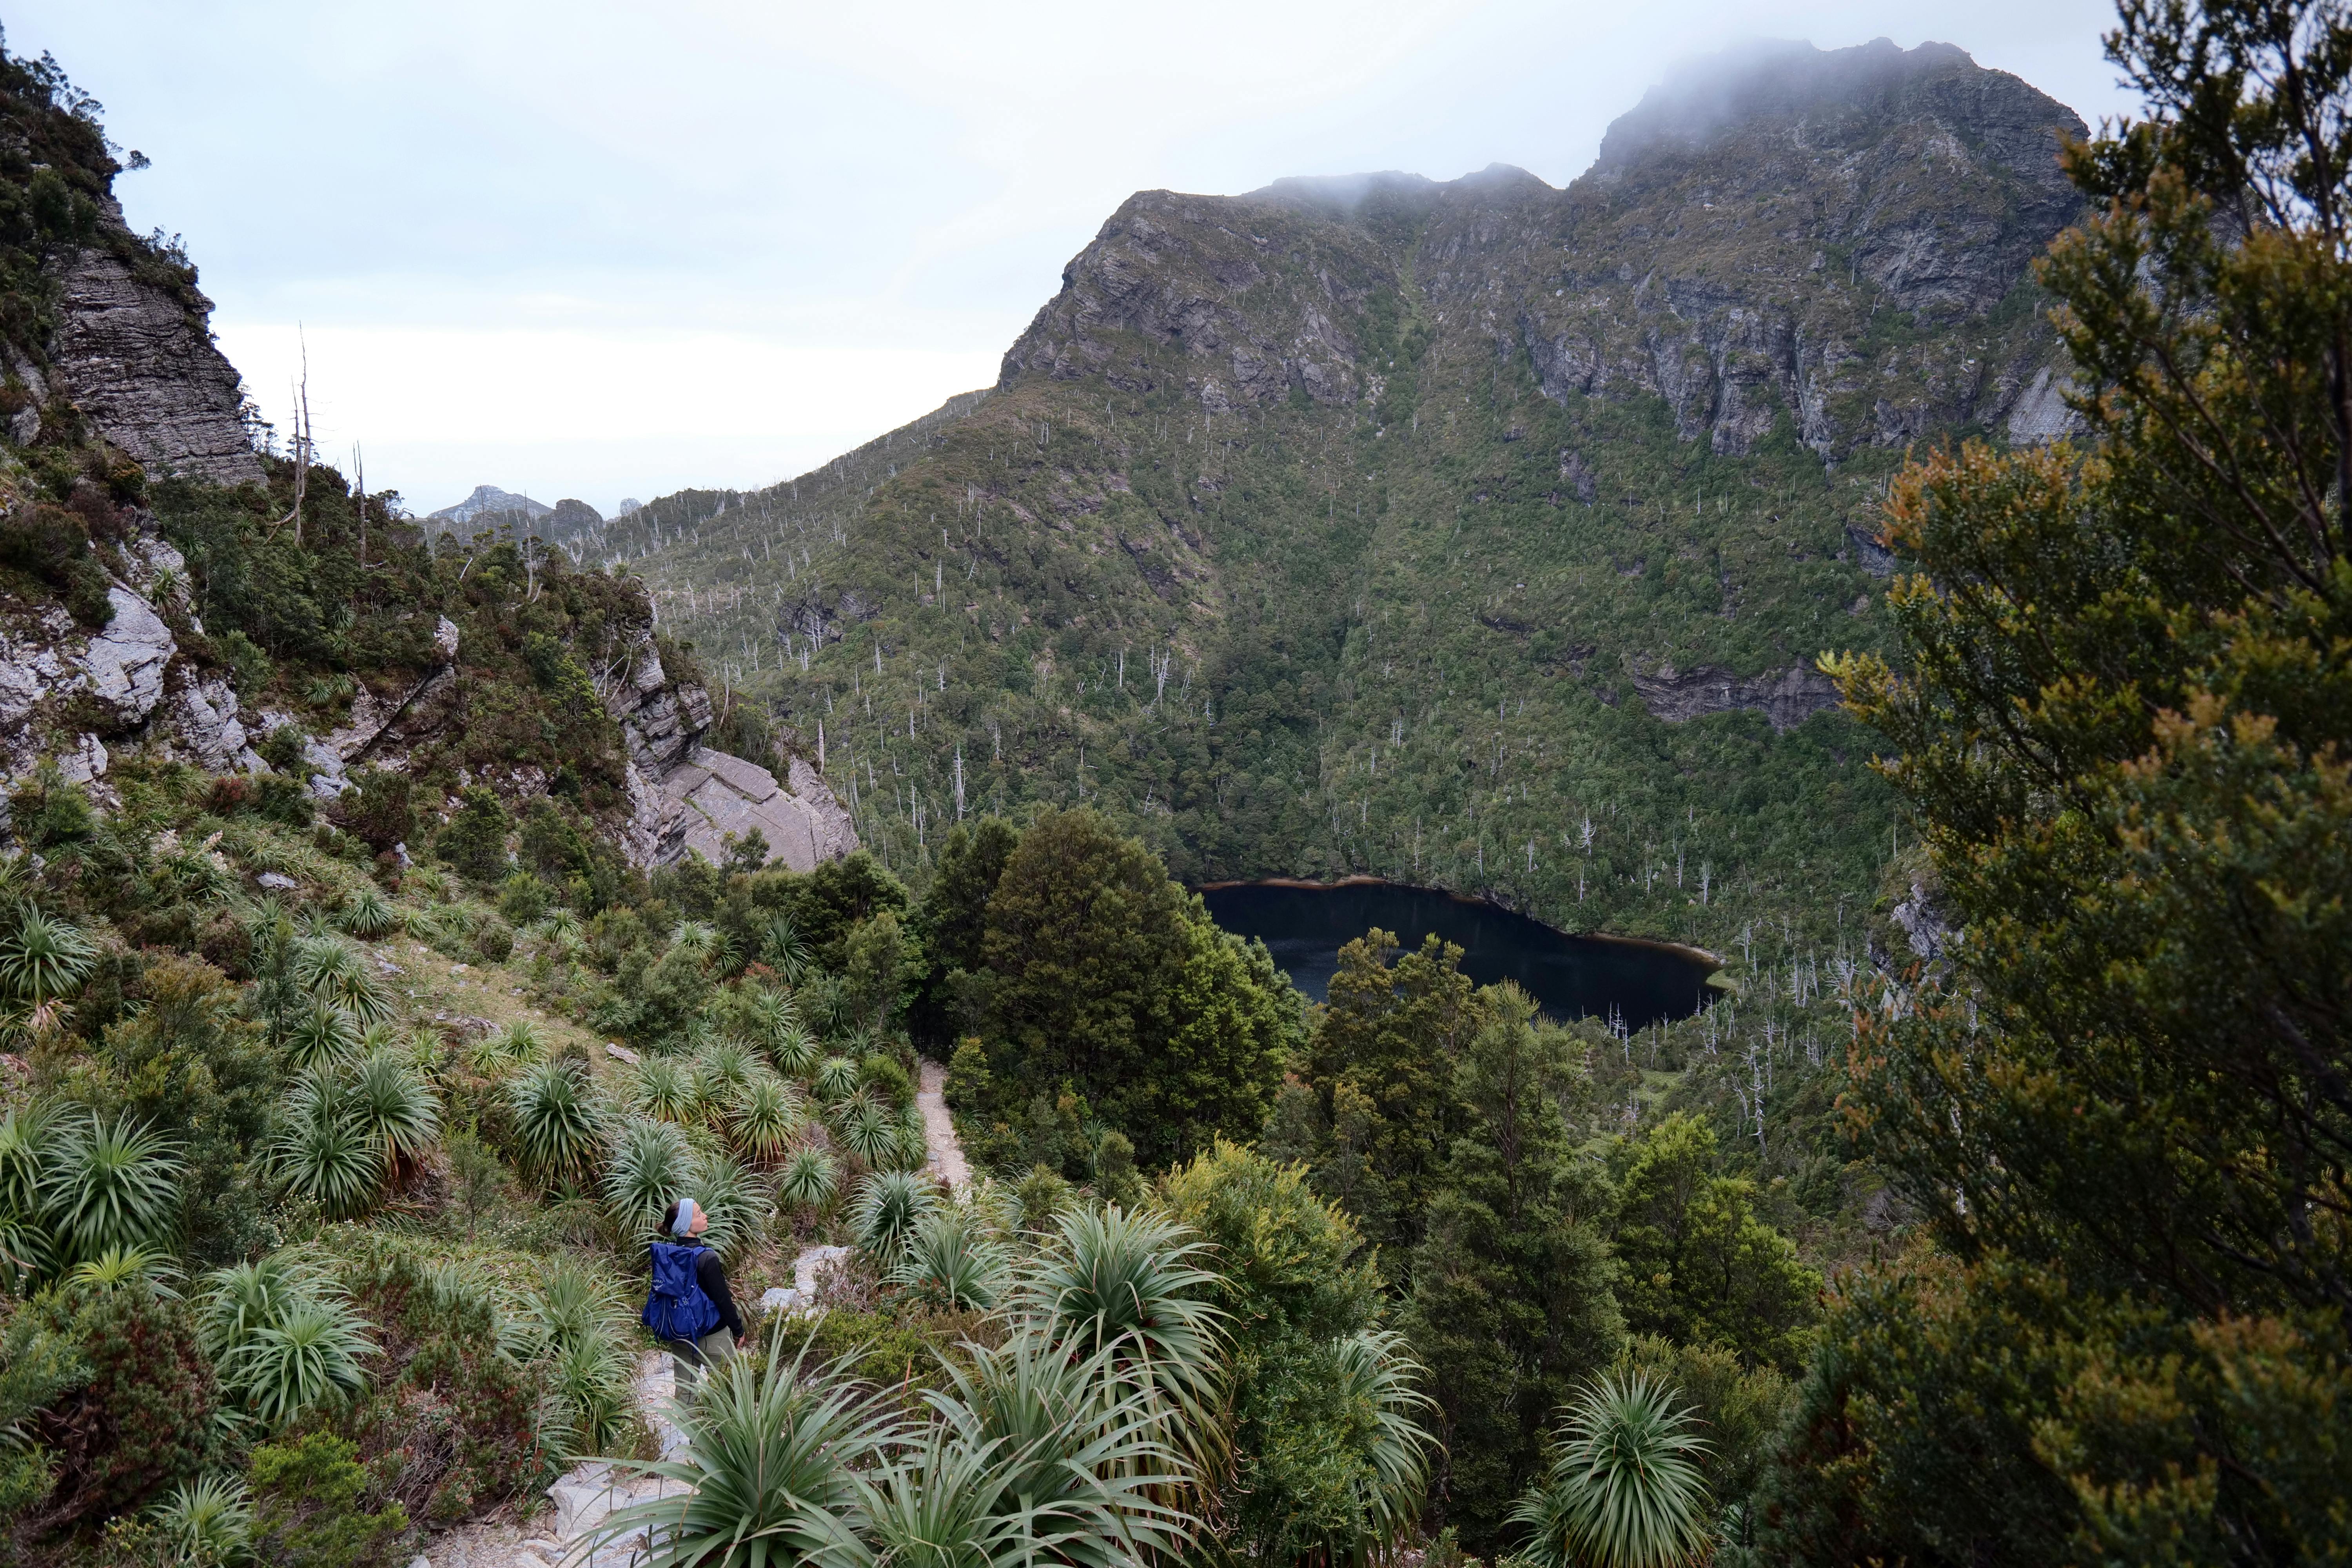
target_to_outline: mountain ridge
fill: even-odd
[[[667,625],[773,710],[792,744],[828,752],[870,844],[911,868],[956,814],[1086,799],[1121,814],[1190,877],[1378,872],[1480,892],[1558,921],[1723,943],[1722,922],[1874,897],[1889,806],[1813,658],[1829,647],[1884,646],[1878,498],[1909,446],[1956,433],[2037,440],[2063,430],[2063,367],[2026,264],[2081,209],[2055,164],[2074,111],[1952,48],[1872,46],[1793,57],[1847,99],[1831,114],[1822,90],[1748,93],[1758,109],[1691,135],[1621,134],[1616,156],[1560,190],[1507,164],[1446,183],[1400,174],[1289,178],[1239,197],[1142,191],[1119,205],[1007,352],[989,395],[869,443],[862,458],[755,492],[684,492],[604,527],[593,547],[644,574]]]

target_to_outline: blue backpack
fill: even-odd
[[[704,1248],[656,1241],[650,1244],[652,1261],[652,1286],[642,1317],[642,1322],[662,1340],[694,1342],[718,1327],[721,1319],[718,1309],[699,1284],[697,1263]]]

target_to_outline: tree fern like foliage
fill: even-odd
[[[526,1068],[508,1083],[508,1098],[525,1174],[545,1188],[584,1183],[593,1175],[600,1152],[606,1119],[604,1108],[575,1063],[550,1061]]]
[[[1675,1410],[1672,1393],[1637,1374],[1603,1374],[1567,1409],[1547,1476],[1511,1510],[1511,1521],[1530,1527],[1534,1536],[1522,1556],[1542,1568],[1673,1568],[1704,1560],[1709,1548],[1706,1491],[1697,1465],[1709,1447],[1693,1432],[1692,1412]]]
[[[1004,1247],[989,1235],[980,1218],[968,1208],[942,1206],[921,1217],[908,1237],[890,1279],[927,1303],[949,1310],[985,1310],[996,1305],[1011,1277],[1010,1259]]]
[[[777,1190],[782,1200],[798,1210],[821,1211],[833,1201],[838,1191],[838,1165],[832,1156],[821,1148],[806,1144],[795,1152],[786,1163]]]
[[[326,1069],[349,1058],[357,1048],[360,1031],[352,1014],[331,997],[316,996],[294,1012],[288,1021],[282,1038],[289,1064],[298,1070]]]
[[[56,1264],[68,1267],[100,1256],[110,1248],[166,1248],[174,1226],[179,1183],[185,1168],[175,1147],[125,1114],[108,1123],[92,1111],[82,1121],[66,1121],[58,1128],[54,1153],[42,1182],[43,1215]]]
[[[317,1272],[280,1253],[255,1263],[219,1269],[205,1277],[197,1312],[200,1337],[235,1407],[266,1429],[273,1430],[317,1407],[336,1408],[365,1387],[364,1361],[376,1352],[364,1323],[342,1292]]]
[[[628,1086],[635,1110],[652,1120],[685,1125],[698,1121],[699,1103],[694,1082],[687,1065],[670,1058],[647,1057],[634,1066]]]
[[[331,1218],[346,1219],[366,1213],[380,1194],[386,1172],[386,1148],[372,1136],[363,1118],[362,1105],[352,1087],[333,1067],[311,1069],[298,1079],[282,1110],[278,1132],[270,1147],[268,1163],[278,1181],[289,1191],[320,1207]]]
[[[79,1289],[101,1291],[131,1287],[157,1296],[176,1297],[173,1282],[181,1277],[178,1268],[166,1258],[144,1247],[112,1247],[75,1266],[66,1276],[68,1286]]]
[[[849,1216],[850,1229],[858,1247],[887,1267],[895,1267],[918,1226],[938,1204],[933,1184],[909,1173],[878,1172],[864,1177],[854,1194]]]
[[[684,1194],[691,1152],[685,1133],[674,1123],[634,1117],[624,1126],[614,1144],[603,1180],[606,1211],[639,1242],[653,1237],[667,1205]]]

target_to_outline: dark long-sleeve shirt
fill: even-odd
[[[729,1329],[739,1342],[746,1338],[746,1331],[732,1297],[721,1262],[717,1253],[698,1240],[678,1244],[690,1245],[697,1248],[696,1268],[698,1283],[719,1312],[719,1326]],[[650,1269],[651,1255],[649,1251],[647,1263]]]

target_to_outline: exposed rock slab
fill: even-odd
[[[1841,700],[1834,683],[1819,670],[1800,665],[1744,679],[1717,668],[1699,668],[1682,673],[1669,662],[1650,674],[1635,673],[1632,680],[1652,716],[1676,724],[1710,714],[1738,710],[1762,710],[1777,731],[1787,731],[1822,710],[1837,706]]]
[[[663,859],[675,860],[692,849],[715,863],[727,859],[730,838],[740,841],[756,830],[767,844],[771,858],[800,872],[853,851],[858,841],[836,799],[814,772],[795,759],[792,790],[787,791],[768,769],[725,752],[698,746],[688,761],[664,776],[663,794],[677,805],[685,831],[665,848]]]
[[[52,359],[53,374],[97,430],[154,472],[198,476],[230,484],[261,481],[262,470],[239,417],[242,387],[236,372],[214,344],[204,322],[210,302],[194,310],[174,295],[135,277],[120,257],[92,247],[73,252],[63,267],[60,321]]]

